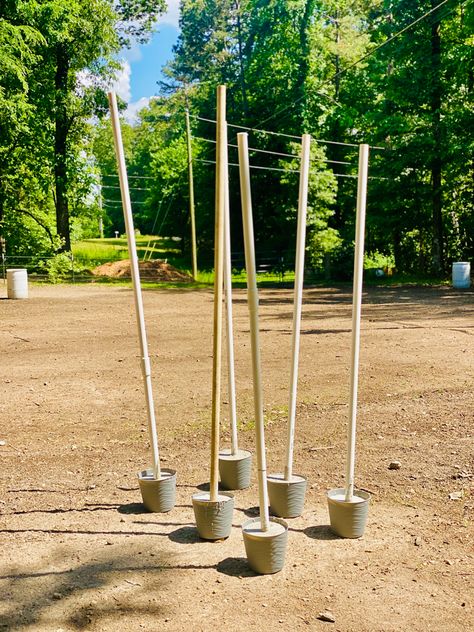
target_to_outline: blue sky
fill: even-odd
[[[131,94],[131,101],[134,102],[141,98],[150,96],[156,93],[159,89],[157,83],[162,77],[161,68],[172,56],[172,47],[176,42],[178,34],[178,30],[175,26],[168,24],[163,24],[155,34],[149,44],[140,47],[141,56],[139,60],[130,62],[131,68],[131,76],[130,80]]]
[[[127,112],[127,118],[132,122],[138,110],[147,105],[150,98],[158,93],[159,88],[157,83],[162,77],[161,71],[164,64],[171,59],[173,46],[178,38],[179,0],[168,0],[168,12],[160,18],[150,41],[144,45],[134,45],[131,49],[123,51],[121,58],[123,65],[122,71],[117,78],[113,88],[129,105]]]

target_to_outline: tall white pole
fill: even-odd
[[[284,471],[285,480],[290,481],[292,476],[296,410],[299,350],[300,344],[300,338],[303,282],[304,278],[304,265],[307,209],[311,136],[305,133],[302,137],[301,162],[298,210],[295,269],[293,321],[290,382],[288,416],[286,461]]]
[[[117,160],[122,202],[127,236],[128,247],[131,264],[132,284],[134,293],[135,307],[139,338],[142,370],[144,382],[150,440],[153,459],[153,470],[154,478],[159,480],[161,476],[158,442],[152,390],[151,370],[146,333],[138,262],[131,205],[123,146],[116,97],[114,92],[108,93],[116,156]]]
[[[228,379],[228,390],[230,417],[231,441],[231,454],[235,455],[238,450],[237,417],[236,406],[235,373],[233,326],[232,287],[231,246],[230,215],[229,192],[228,165],[227,123],[225,126],[225,153],[223,158],[225,161],[225,203],[224,226],[225,233],[224,240],[224,281],[226,308],[226,337],[227,357]]]
[[[247,277],[247,291],[250,322],[253,379],[257,458],[260,517],[262,531],[267,531],[269,526],[269,512],[264,431],[263,394],[261,375],[258,312],[258,296],[256,278],[255,254],[251,196],[249,158],[248,153],[248,133],[240,133],[237,135],[238,141],[239,166],[244,238],[245,254]]]
[[[210,485],[210,499],[213,503],[218,501],[219,432],[221,393],[221,370],[223,305],[224,233],[225,199],[226,166],[225,153],[227,149],[225,132],[226,126],[225,114],[226,110],[226,88],[223,84],[217,87],[217,113],[216,176],[215,242],[214,269],[214,314],[213,347],[212,405],[211,434],[211,462]]]
[[[350,382],[348,437],[346,468],[346,478],[345,501],[352,501],[354,486],[355,456],[358,380],[360,337],[360,330],[363,272],[364,241],[368,169],[369,145],[361,144],[359,148],[359,161],[356,218],[355,252],[354,258],[353,295]]]

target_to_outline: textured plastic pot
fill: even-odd
[[[370,494],[361,490],[354,490],[352,501],[345,501],[345,490],[341,488],[331,490],[327,493],[331,528],[338,536],[345,538],[359,538],[364,534],[367,518],[370,498]]]
[[[163,513],[171,510],[175,506],[176,492],[176,471],[171,469],[161,469],[161,479],[154,478],[152,469],[147,469],[138,474],[139,484],[143,503],[147,510],[151,512]]]
[[[307,481],[304,477],[297,475],[292,475],[291,480],[287,481],[282,473],[277,473],[267,475],[267,482],[270,506],[270,510],[274,515],[285,518],[291,518],[300,516],[303,511]]]
[[[234,499],[233,495],[227,492],[219,492],[217,501],[211,501],[209,492],[200,492],[193,495],[192,500],[197,530],[201,538],[207,540],[219,540],[226,539],[230,534],[232,522],[234,503]]]
[[[7,297],[10,299],[28,299],[28,275],[26,269],[14,269],[7,269]]]
[[[279,572],[284,566],[288,535],[288,526],[286,522],[279,518],[270,518],[269,530],[262,532],[260,518],[255,518],[243,523],[242,528],[245,548],[248,562],[250,567],[256,572],[260,574],[273,574]]]
[[[252,458],[251,453],[245,450],[239,450],[233,455],[230,449],[226,449],[219,452],[219,471],[221,484],[225,489],[232,490],[238,490],[248,488],[250,485]]]

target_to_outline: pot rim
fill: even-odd
[[[354,494],[360,497],[364,500],[358,503],[354,503],[349,501],[337,499],[333,498],[332,495],[341,494],[345,494],[345,488],[336,488],[329,490],[326,494],[328,501],[337,504],[342,504],[354,506],[367,503],[371,498],[371,494],[367,491],[354,488]]]
[[[147,468],[137,473],[137,477],[139,482],[152,483],[162,483],[166,481],[176,478],[177,471],[173,469],[169,468],[161,468],[161,471],[170,475],[160,479],[150,478],[150,476],[153,476],[153,472],[152,468]]]

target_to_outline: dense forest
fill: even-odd
[[[313,135],[308,220],[308,265],[337,279],[350,275],[353,244],[358,143],[371,144],[366,244],[368,255],[408,273],[446,275],[452,261],[474,259],[474,3],[453,0],[181,0],[180,36],[155,97],[133,125],[122,123],[136,225],[141,232],[180,237],[183,251],[190,259],[189,190],[186,118],[187,112],[192,146],[199,265],[211,265],[214,203],[215,97],[217,84],[226,84],[234,263],[238,268],[242,247],[236,142],[236,133],[249,128],[257,251],[262,259],[291,261],[296,225],[299,137],[305,132]],[[166,3],[153,0],[4,0],[0,5],[0,248],[5,252],[37,257],[69,251],[74,240],[99,236],[99,224],[109,237],[124,230],[107,105],[106,92],[119,68],[118,52],[134,41],[146,41]]]

